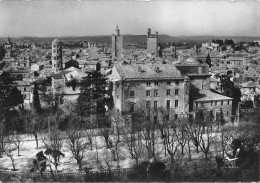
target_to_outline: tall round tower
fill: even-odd
[[[57,38],[53,40],[52,45],[52,68],[53,72],[57,72],[61,70],[62,70],[62,46],[60,41]]]

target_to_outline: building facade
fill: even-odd
[[[177,118],[184,115],[188,115],[189,109],[189,85],[190,83],[189,78],[183,76],[177,68],[173,65],[167,64],[153,64],[141,65],[137,64],[129,65],[125,65],[117,64],[112,68],[112,72],[109,78],[113,85],[112,94],[114,99],[115,109],[119,114],[130,113],[137,111],[135,110],[143,109],[156,111],[160,108],[167,109],[173,109],[175,114],[175,118]]]

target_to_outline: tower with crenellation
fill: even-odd
[[[148,28],[147,35],[147,56],[149,57],[154,56],[158,56],[158,32],[154,33],[156,34],[151,34],[151,28]]]

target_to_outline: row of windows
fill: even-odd
[[[155,84],[153,85],[158,86],[159,84],[159,82],[157,81],[153,83]],[[151,82],[149,80],[147,83],[147,86],[151,86]],[[170,81],[165,82],[168,84],[166,85],[170,85],[173,83]],[[177,85],[179,85],[179,80],[176,80],[175,83]]]
[[[171,106],[171,100],[166,100],[166,107],[168,110]],[[149,109],[151,108],[151,101],[146,101],[146,108]],[[157,110],[158,108],[158,101],[154,101],[154,110]],[[174,106],[175,108],[179,107],[179,101],[177,100],[175,100],[175,105]]]
[[[212,107],[215,103],[215,106],[217,106],[217,102],[219,101],[213,101],[215,102],[211,101],[211,105]],[[223,106],[224,102],[222,100],[221,102],[221,106]],[[229,99],[227,102],[227,105],[231,104],[230,103]],[[196,102],[196,107],[198,107],[198,102]],[[201,103],[202,107],[204,104],[202,101]]]
[[[130,97],[133,98],[135,97],[135,91],[133,90],[131,91],[130,92]],[[151,95],[151,91],[150,90],[146,90],[146,97],[152,96]],[[154,90],[154,96],[159,96],[159,91],[158,90]],[[166,95],[169,96],[171,95],[171,90],[166,90]],[[179,89],[175,89],[175,94],[176,96],[179,95]]]
[[[170,109],[171,105],[171,100],[166,100],[166,108],[169,109]],[[146,107],[147,109],[151,109],[151,101],[146,101]],[[158,101],[155,101],[153,102],[154,110],[156,110],[158,109]],[[175,108],[179,107],[179,101],[177,100],[174,101],[174,106]],[[130,112],[134,112],[134,104],[130,104]]]

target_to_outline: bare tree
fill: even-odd
[[[214,141],[213,140],[214,136],[213,129],[214,121],[213,115],[211,111],[204,111],[204,118],[202,122],[202,123],[199,124],[203,126],[203,128],[204,136],[202,136],[200,146],[201,151],[204,153],[206,161],[208,159],[208,155],[210,150],[210,148]]]
[[[111,153],[110,155],[109,150],[105,149],[102,154],[102,158],[103,157],[105,158],[103,159],[106,165],[106,166],[110,173],[111,173],[113,163],[113,159],[111,157]]]
[[[93,150],[93,138],[95,135],[93,130],[91,129],[85,129],[86,134],[89,142],[90,149]]]
[[[2,153],[4,150],[4,144],[5,130],[5,123],[4,118],[0,118],[0,144],[1,142],[0,147],[0,158],[2,158]]]
[[[230,124],[232,125],[225,126],[222,126],[221,131],[221,139],[222,155],[223,159],[225,155],[226,154],[226,150],[228,146],[229,145],[231,144],[235,136],[235,132],[236,133],[234,125]]]
[[[189,119],[188,126],[188,131],[190,139],[196,148],[196,152],[199,153],[199,146],[201,142],[204,128],[204,126],[200,124],[203,123],[203,111],[200,111],[200,113],[197,113],[195,119]]]
[[[184,118],[176,120],[177,130],[178,128],[176,135],[176,139],[178,143],[181,148],[181,152],[183,156],[184,154],[184,149],[189,139],[188,138],[188,131],[187,127],[188,119]]]
[[[148,121],[144,124],[143,125],[143,131],[141,131],[141,134],[143,139],[145,143],[145,146],[147,150],[148,156],[148,158],[154,158],[152,159],[156,160],[156,149],[155,145],[157,144],[158,136],[158,132],[155,124]]]
[[[4,151],[8,158],[9,157],[11,160],[13,168],[12,170],[14,171],[16,170],[15,166],[14,157],[14,150],[15,152],[17,148],[14,144],[14,142],[12,138],[7,138],[5,142],[5,144]]]
[[[63,147],[63,141],[64,143],[63,137],[61,133],[58,129],[57,127],[53,127],[50,133],[44,134],[42,138],[42,142],[44,143],[46,149],[45,154],[48,155],[48,159],[50,163],[54,165],[56,172],[58,171],[58,166],[60,163],[60,157],[63,156],[63,157],[65,156],[61,151],[62,145]]]
[[[145,148],[144,145],[144,143],[142,141],[142,136],[140,132],[135,132],[132,127],[127,127],[123,130],[125,130],[123,137],[123,142],[125,143],[130,154],[132,159],[135,159],[135,163],[138,165],[139,164],[139,160],[143,157]]]
[[[120,133],[122,133],[122,131],[123,121],[124,121],[121,116],[117,113],[118,114],[114,114],[112,118],[112,119],[114,123],[113,128],[114,128],[114,132],[116,132],[117,137],[117,141],[120,142]]]
[[[22,139],[20,135],[20,134],[15,133],[12,138],[13,138],[13,142],[17,149],[17,155],[20,156],[20,149],[21,147],[24,143],[23,144]]]
[[[84,151],[85,153],[89,146],[89,144],[85,138],[84,139],[84,134],[82,130],[79,128],[77,123],[73,123],[75,124],[70,124],[70,128],[68,131],[68,135],[67,144],[75,160],[76,160],[80,171],[82,168],[82,161],[84,157]]]
[[[31,134],[35,137],[36,145],[37,150],[38,148],[38,133],[41,131],[42,127],[42,122],[43,120],[40,115],[39,115],[34,111],[33,110],[27,111],[25,110],[20,113],[22,119],[24,119],[25,123],[25,128],[27,133]]]
[[[106,147],[109,148],[110,146],[110,137],[109,139],[110,133],[110,129],[108,128],[104,128],[106,127],[100,129],[101,134],[104,139],[106,143]]]
[[[174,161],[174,157],[178,149],[179,145],[177,142],[177,129],[175,124],[171,122],[168,122],[168,128],[166,128],[165,133],[165,141],[166,139],[165,143],[167,151],[171,158],[171,162],[173,163]]]

